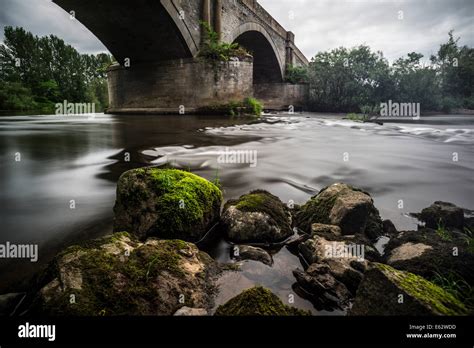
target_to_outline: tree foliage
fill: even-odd
[[[318,53],[312,60],[308,69],[310,85],[310,105],[313,110],[335,112],[361,112],[362,106],[376,106],[389,101],[404,103],[419,103],[424,111],[450,110],[458,107],[474,108],[474,50],[466,46],[459,47],[458,43],[459,39],[454,39],[453,32],[449,32],[449,41],[442,45],[436,55],[431,57],[429,64],[423,63],[423,55],[413,52],[391,64],[386,60],[381,52],[374,52],[367,46],[363,45],[350,49],[340,48],[327,52]]]
[[[4,42],[0,46],[0,109],[7,110],[39,110],[50,113],[55,103],[65,100],[69,102],[96,103],[96,110],[101,110],[107,106],[108,102],[107,98],[106,69],[112,62],[112,57],[107,54],[90,55],[82,54],[59,38],[53,35],[41,37],[35,36],[21,28],[15,28],[6,26],[4,30]]]

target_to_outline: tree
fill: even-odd
[[[3,93],[8,93],[21,87],[22,95],[29,92],[31,98],[21,98],[22,101],[8,102],[9,98],[0,100],[0,109],[16,109],[15,105],[22,109],[48,109],[53,110],[54,103],[63,101],[84,103],[97,102],[96,110],[100,110],[107,106],[106,68],[112,63],[112,58],[109,54],[87,55],[81,54],[74,48],[66,43],[61,39],[53,35],[42,37],[35,36],[21,28],[4,27],[5,40],[0,47],[0,82],[10,84],[2,89]],[[30,101],[30,106],[25,105],[26,101]]]

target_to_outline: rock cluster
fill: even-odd
[[[171,169],[146,168],[123,173],[118,183],[114,227],[116,234],[68,248],[56,256],[23,301],[29,313],[44,315],[98,316],[103,315],[160,315],[193,316],[211,315],[216,291],[215,280],[222,268],[208,255],[195,245],[217,226],[217,231],[233,245],[232,256],[237,262],[255,261],[273,267],[272,251],[286,246],[302,260],[302,269],[294,269],[295,291],[311,301],[317,309],[340,310],[356,315],[464,315],[472,312],[473,298],[463,298],[464,289],[451,290],[442,283],[448,275],[457,277],[456,284],[474,285],[474,249],[472,219],[464,217],[465,210],[448,203],[437,202],[416,216],[426,224],[417,231],[398,231],[389,220],[382,220],[371,196],[362,190],[341,183],[332,185],[322,190],[302,206],[290,209],[277,197],[266,191],[257,190],[225,203],[221,216],[222,193],[215,184],[188,172]],[[216,316],[280,315],[285,316],[310,314],[287,305],[267,289],[257,287],[245,291],[217,309]],[[379,236],[391,237],[383,254],[374,247]],[[10,294],[0,302],[3,312],[10,312],[13,307]]]

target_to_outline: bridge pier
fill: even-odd
[[[223,62],[212,64],[201,59],[190,58],[163,62],[139,64],[126,68],[117,64],[108,69],[109,103],[108,113],[123,114],[186,114],[203,112],[207,108],[232,101],[240,101],[245,98],[253,95],[253,64],[251,60],[238,62]]]

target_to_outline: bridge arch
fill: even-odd
[[[118,62],[122,64],[126,58],[130,59],[132,65],[136,63],[145,63],[195,57],[199,49],[199,40],[193,35],[196,31],[192,25],[193,20],[185,16],[180,16],[182,9],[170,0],[151,1],[147,0],[134,0],[132,4],[124,1],[108,0],[95,1],[93,5],[89,1],[66,0],[52,0],[68,12],[73,11],[76,18],[96,36],[112,54]]]
[[[190,53],[194,58],[199,52],[199,43],[194,38],[192,34],[191,24],[186,23],[185,19],[186,17],[182,9],[176,6],[173,1],[165,0],[160,0],[161,4],[166,10],[174,22],[182,37],[186,43],[187,47]],[[196,30],[200,30],[200,28],[194,28],[196,32]]]
[[[282,63],[282,59],[278,53],[279,51],[274,41],[266,29],[260,24],[253,22],[248,22],[241,25],[232,32],[229,41],[238,43],[252,53],[254,57],[254,84],[269,83],[278,83],[283,81],[284,71],[284,64]]]

